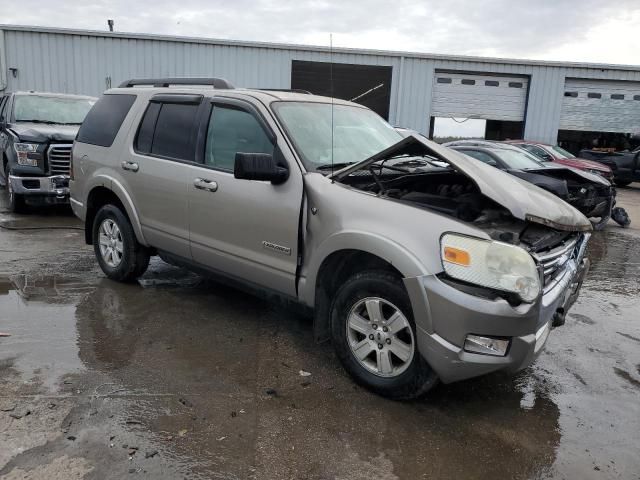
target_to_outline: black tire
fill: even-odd
[[[23,196],[13,192],[9,179],[10,171],[8,163],[5,168],[6,187],[8,208],[11,213],[23,213],[25,210],[25,202]]]
[[[92,237],[95,255],[101,268],[107,277],[118,282],[130,282],[134,281],[143,274],[148,268],[150,256],[149,250],[138,242],[130,222],[126,216],[119,207],[111,204],[108,204],[100,208],[95,217],[92,228]],[[118,226],[122,240],[122,250],[121,259],[116,266],[110,266],[101,253],[100,246],[99,231],[102,224],[105,220],[111,220]]]
[[[632,182],[633,181],[615,179],[614,181],[615,185],[621,187],[625,187],[631,184]]]
[[[383,271],[365,271],[352,276],[340,287],[334,299],[331,309],[331,323],[332,339],[336,353],[344,367],[357,383],[378,394],[394,400],[404,400],[418,398],[426,393],[438,383],[438,377],[418,351],[416,341],[416,329],[409,298],[399,278],[391,273]],[[378,376],[363,366],[355,357],[351,350],[347,333],[347,319],[352,309],[358,302],[367,297],[377,297],[389,302],[399,309],[409,322],[413,334],[414,350],[413,358],[403,372],[395,376],[389,377]]]

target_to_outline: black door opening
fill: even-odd
[[[305,90],[317,95],[330,96],[346,100],[352,100],[371,109],[387,120],[389,119],[389,114],[391,91],[392,67],[366,65],[320,62],[292,60],[291,88]],[[333,95],[332,93],[331,76],[333,76]],[[330,71],[333,65],[333,72]]]

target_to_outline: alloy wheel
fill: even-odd
[[[376,375],[383,377],[395,377],[403,373],[410,365],[415,354],[415,342],[413,332],[409,322],[401,310],[388,301],[378,297],[367,297],[358,301],[350,310],[346,324],[348,341],[352,354],[361,366]]]
[[[123,243],[121,231],[115,222],[112,219],[108,218],[101,223],[99,230],[99,247],[102,258],[107,265],[112,268],[117,268],[122,261],[123,253]]]

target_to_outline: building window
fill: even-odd
[[[437,83],[446,84],[450,84],[452,83],[452,79],[447,77],[438,77],[437,79]]]
[[[509,82],[508,86],[511,88],[523,88],[523,83],[521,82]]]
[[[640,95],[634,95],[633,99],[637,101],[640,101]]]
[[[565,92],[564,95],[566,97],[570,97],[577,98],[578,96],[578,92]]]
[[[476,81],[472,79],[462,79],[461,82],[462,85],[475,85]]]
[[[611,94],[611,99],[616,100],[624,100],[625,97],[624,94]]]
[[[602,95],[601,93],[589,92],[587,96],[588,98],[595,99],[599,99],[603,96]]]
[[[485,82],[485,86],[497,87],[499,86],[499,82],[498,81],[488,80],[486,81]]]

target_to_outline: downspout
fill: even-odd
[[[401,111],[401,95],[404,73],[404,69],[405,57],[401,55],[399,70],[397,80],[398,83],[395,94],[395,112],[393,126],[402,126],[404,125],[400,125]]]
[[[4,30],[0,29],[0,91],[4,91],[7,87],[7,72],[6,57],[4,35]]]
[[[7,87],[7,57],[5,56],[4,45],[4,30],[0,30],[0,91],[4,91]]]

